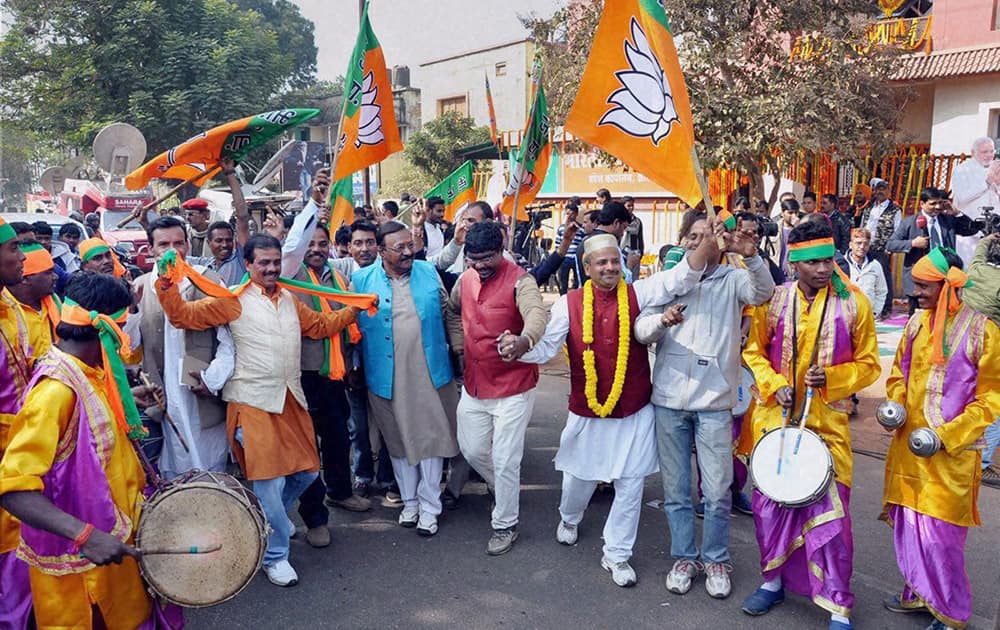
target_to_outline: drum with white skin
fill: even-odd
[[[754,484],[761,493],[784,507],[804,507],[819,501],[828,491],[834,479],[834,466],[830,450],[816,433],[808,429],[790,426],[771,430],[759,439],[751,454],[749,469]]]

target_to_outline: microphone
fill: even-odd
[[[928,229],[928,224],[926,216],[920,213],[916,218],[916,226],[921,232],[921,236],[925,237],[929,236]]]

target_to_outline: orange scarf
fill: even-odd
[[[959,268],[950,266],[939,246],[917,261],[912,270],[912,277],[928,282],[944,282],[932,318],[932,347],[931,362],[938,365],[946,363],[949,353],[945,336],[946,319],[958,311],[962,303],[957,293],[957,289],[972,286],[966,273]]]
[[[333,380],[341,380],[346,374],[346,368],[343,357],[341,335],[324,339],[324,350],[325,354],[323,366],[320,371],[320,376],[325,376]],[[323,313],[332,313],[333,310],[327,300],[314,295],[312,298],[314,309],[318,310]],[[352,322],[347,329],[348,340],[352,343],[357,343],[361,338],[361,332],[356,322]],[[346,291],[346,284],[328,261],[327,265],[337,289]],[[303,265],[313,285],[322,286],[318,277],[314,271],[307,266]]]

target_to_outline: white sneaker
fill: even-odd
[[[557,528],[556,537],[557,541],[561,544],[569,546],[576,544],[578,539],[578,530],[577,525],[572,525],[561,520]]]
[[[627,561],[615,562],[604,556],[601,561],[601,566],[610,573],[615,584],[621,587],[629,587],[637,584],[637,577],[634,570]]]
[[[727,598],[731,592],[731,581],[729,575],[732,569],[731,565],[727,563],[722,563],[706,562],[705,566],[706,580],[705,584],[707,592],[711,597],[719,599]]]
[[[435,535],[438,531],[437,516],[421,513],[419,516],[419,521],[416,527],[418,535],[429,537]]]
[[[681,559],[675,562],[671,570],[666,578],[666,586],[667,590],[676,594],[685,594],[690,590],[693,578],[697,576],[701,570],[701,564],[695,560]]]
[[[404,507],[400,514],[398,521],[399,525],[406,528],[412,528],[417,525],[419,516],[419,511],[417,507],[410,508]]]
[[[265,565],[263,568],[266,575],[270,582],[278,586],[285,587],[295,586],[298,582],[298,575],[287,560],[282,560],[272,565]]]

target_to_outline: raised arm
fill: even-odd
[[[232,194],[233,216],[236,220],[235,231],[236,242],[240,246],[245,246],[250,237],[250,218],[240,182],[235,171],[235,163],[230,159],[225,159],[220,162],[226,180]]]
[[[165,286],[162,278],[156,285],[157,295],[164,312],[173,326],[180,329],[193,330],[204,330],[228,324],[240,317],[242,310],[240,302],[237,298],[220,298],[208,297],[193,301],[187,301],[183,299],[176,285],[171,283]]]

